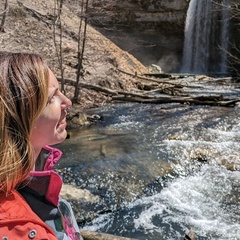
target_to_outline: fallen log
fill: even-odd
[[[128,96],[118,95],[116,96],[112,96],[112,99],[116,101],[138,102],[143,103],[180,103],[184,104],[201,105],[220,106],[227,107],[231,107],[235,106],[236,102],[240,102],[240,98],[230,100],[228,99],[219,101],[215,99],[210,100],[208,96],[205,100],[203,96],[202,99],[191,97],[153,97],[143,98],[138,96],[134,97]]]
[[[225,98],[221,95],[211,96],[199,96],[195,97],[187,96],[165,96],[149,95],[148,96],[146,92],[140,93],[114,90],[87,83],[83,83],[81,81],[78,85],[81,87],[98,91],[102,92],[106,94],[111,97],[113,101],[118,101],[148,103],[177,103],[197,105],[223,106],[224,107],[233,107],[238,102],[240,102],[240,98],[231,99]],[[65,83],[69,84],[74,86],[75,82],[73,80],[65,79]]]
[[[161,93],[172,95],[182,95],[187,96],[189,95],[180,89],[174,86],[168,87],[170,86],[163,86],[161,87],[150,90],[145,91],[143,94],[144,95],[158,92]]]
[[[171,77],[171,75],[166,78],[162,79],[153,78],[149,77],[142,76],[137,74],[138,73],[133,74],[120,69],[117,69],[121,72],[133,77],[148,81],[154,82],[157,83],[167,84],[174,85],[176,87],[181,87],[179,88],[188,87],[190,86],[189,85],[185,85],[175,82],[170,81],[169,77]],[[189,87],[193,88],[199,88],[199,86],[194,86],[192,85]]]
[[[84,88],[97,91],[105,93],[111,95],[116,95],[118,94],[117,91],[107,88],[96,85],[91,84],[87,83],[80,82],[79,84],[78,82],[78,86]],[[64,79],[65,83],[71,86],[75,86],[76,82],[74,80],[68,79]],[[60,77],[56,78],[60,81],[61,81]]]
[[[85,240],[135,240],[132,238],[127,238],[123,237],[110,234],[101,233],[97,232],[93,232],[84,230],[80,230],[81,234],[84,239]]]
[[[126,95],[131,95],[136,96],[141,95],[143,98],[144,96],[145,95],[147,99],[148,97],[146,94],[156,92],[161,92],[166,93],[167,89],[168,90],[172,92],[179,92],[178,87],[176,86],[172,87],[166,86],[159,87],[153,90],[149,91],[145,91],[142,93],[138,93],[123,91],[114,90],[96,85],[91,84],[87,83],[80,82],[78,85],[80,87],[88,89],[105,93],[109,95],[117,95],[121,94]],[[65,79],[65,83],[66,83],[72,86],[75,86],[75,81],[74,81],[70,79]],[[59,80],[60,82],[60,79]]]

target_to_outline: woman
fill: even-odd
[[[66,138],[66,122],[67,108],[71,107],[72,103],[67,97],[60,92],[58,82],[54,75],[40,56],[36,54],[0,52],[0,105],[0,239],[83,239],[80,235],[78,227],[69,203],[59,197],[62,184],[61,178],[52,169],[61,156],[61,152],[57,149],[47,146],[63,142]]]

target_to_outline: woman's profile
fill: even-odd
[[[60,91],[58,81],[43,59],[38,54],[20,53],[0,52],[0,159],[0,239],[65,239],[82,239],[71,207],[69,203],[60,197],[60,193],[62,181],[59,175],[52,170],[54,166],[61,156],[61,151],[50,146],[61,142],[65,140],[67,135],[66,128],[66,122],[67,108],[71,108],[72,102]]]

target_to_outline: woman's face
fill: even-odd
[[[51,145],[59,143],[65,140],[67,135],[66,129],[66,117],[67,113],[66,109],[72,106],[71,101],[64,94],[60,92],[59,87],[59,83],[54,75],[50,69],[49,72],[49,77],[48,98],[48,102],[46,106],[37,120],[35,121],[32,132],[31,131],[30,141],[34,148],[35,153],[39,153],[42,148],[46,145]]]

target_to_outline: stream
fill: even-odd
[[[101,199],[97,204],[82,204],[78,205],[84,218],[81,224],[81,228],[88,230],[108,233],[141,240],[180,239],[192,228],[195,232],[198,239],[230,239],[235,240],[240,239],[240,140],[240,105],[233,107],[193,106],[186,104],[157,104],[120,103],[99,108],[86,110],[87,114],[97,114],[103,118],[92,125],[83,127],[78,130],[70,130],[71,137],[58,146],[64,153],[62,160],[56,168],[62,170],[63,181],[79,188],[86,189]],[[208,86],[202,93],[215,94],[220,92],[226,96],[239,96],[240,90],[238,86]],[[193,94],[200,94],[196,89]]]

